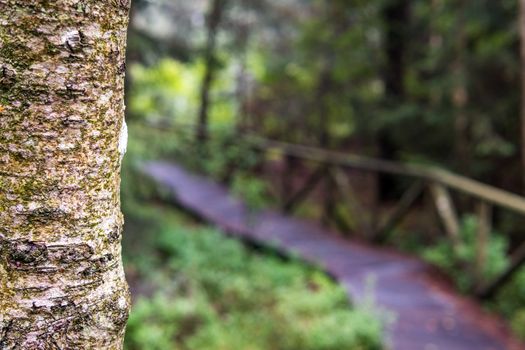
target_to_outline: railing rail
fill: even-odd
[[[338,152],[325,150],[314,147],[287,143],[250,136],[250,141],[254,142],[257,146],[267,151],[296,157],[312,161],[350,168],[413,177],[431,182],[435,182],[471,196],[525,215],[525,198],[515,194],[451,172],[435,167],[420,165],[415,165]]]

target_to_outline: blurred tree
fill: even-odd
[[[210,94],[211,87],[218,67],[218,59],[216,53],[216,47],[218,30],[223,18],[224,13],[228,0],[213,0],[208,14],[206,22],[207,37],[205,51],[204,50],[205,71],[201,88],[201,98],[198,123],[197,124],[197,137],[202,140],[206,139],[208,135],[208,122],[209,116]]]
[[[405,86],[406,63],[407,49],[410,20],[410,8],[408,0],[391,0],[385,2],[382,11],[382,15],[384,23],[384,42],[385,60],[383,68],[384,100],[385,109],[395,108],[400,105],[406,103]],[[379,156],[384,159],[396,159],[397,146],[392,139],[392,135],[388,132],[388,128],[380,128],[377,134],[377,142],[379,150]],[[394,186],[395,178],[387,174],[379,174],[379,193],[384,194],[388,194]]]
[[[467,84],[466,51],[467,40],[465,28],[466,5],[466,1],[459,1],[455,21],[455,37],[453,46],[454,56],[451,69],[453,79],[452,86],[452,103],[454,110],[454,124],[455,138],[454,142],[455,150],[455,164],[461,173],[468,175],[470,172],[470,145],[469,138],[470,120],[467,109],[469,100],[469,94]]]
[[[520,0],[519,13],[519,30],[521,42],[521,85],[522,83],[521,90],[521,143],[522,165],[522,169],[523,185],[525,186],[525,0]]]
[[[198,46],[204,36],[205,24],[204,16],[207,0],[194,0],[190,1],[174,0],[133,0],[128,45],[128,55],[130,61],[150,65],[155,64],[158,60],[168,56],[174,57],[185,62],[191,60],[198,52]]]
[[[464,2],[448,0],[434,0],[427,2],[409,2],[405,0],[351,1],[252,0],[248,1],[198,0],[190,2],[179,0],[138,1],[135,28],[130,33],[132,47],[138,31],[160,43],[161,49],[145,47],[136,51],[143,62],[149,65],[155,61],[152,57],[168,54],[185,63],[205,61],[197,115],[202,121],[212,118],[209,104],[229,100],[239,106],[241,124],[265,135],[293,142],[320,144],[320,134],[324,133],[332,147],[351,151],[377,153],[386,158],[437,163],[469,173],[473,176],[514,190],[521,181],[516,166],[520,147],[519,125],[514,117],[519,109],[519,61],[516,55],[518,42],[515,20],[518,4],[515,0]],[[236,89],[232,91],[213,89],[213,77],[219,71],[235,72]],[[495,176],[502,163],[516,168],[502,176]],[[393,183],[381,188],[393,188]],[[201,42],[206,42],[204,51]]]
[[[516,2],[509,1],[495,2],[488,1],[470,2],[460,2],[448,0],[434,0],[430,2],[417,2],[409,4],[410,20],[405,23],[408,35],[405,50],[404,99],[393,104],[376,116],[377,128],[389,136],[396,158],[437,163],[454,168],[486,181],[498,181],[497,185],[516,189],[517,179],[510,172],[504,177],[496,176],[497,164],[511,164],[516,161],[519,140],[517,119],[511,117],[519,107],[518,88],[520,83],[517,77],[519,67],[516,52],[517,37],[515,28]],[[418,137],[424,134],[425,138]]]
[[[129,295],[122,267],[120,241],[123,222],[119,203],[120,165],[126,142],[123,95],[125,49],[129,4],[126,0],[105,2],[90,0],[75,3],[65,0],[34,2],[1,0],[0,5],[0,123],[2,130],[0,137],[0,311],[0,349],[121,349],[129,307]]]
[[[409,2],[406,0],[390,0],[385,3],[382,12],[385,24],[384,43],[386,58],[383,70],[386,97],[391,100],[398,103],[402,103],[404,98],[405,90],[404,84],[405,78],[406,53],[408,41],[408,30],[410,18],[409,14],[410,10]]]

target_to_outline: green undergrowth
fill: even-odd
[[[169,349],[180,350],[230,350],[234,349],[253,350],[367,350],[382,349],[383,322],[372,301],[353,306],[348,303],[345,291],[320,271],[296,261],[286,261],[270,253],[253,250],[211,228],[197,224],[176,211],[158,206],[129,202],[123,206],[126,216],[125,263],[132,288],[141,295],[134,295],[134,303],[127,330],[125,345],[127,350]]]
[[[257,209],[273,205],[275,201],[270,194],[269,186],[265,181],[257,177],[257,167],[261,165],[261,155],[257,152],[232,129],[226,128],[214,132],[212,138],[206,142],[196,140],[192,129],[182,126],[173,128],[160,126],[156,128],[139,121],[129,123],[130,142],[126,158],[125,167],[137,166],[147,160],[160,160],[173,161],[191,171],[197,173],[205,174],[216,181],[227,185],[237,197],[242,199],[250,208]],[[138,186],[140,181],[133,180],[132,186]]]
[[[423,248],[421,252],[424,259],[440,267],[452,277],[461,291],[467,292],[475,286],[475,274],[466,267],[471,266],[475,263],[476,255],[476,248],[478,236],[478,223],[476,217],[472,215],[468,215],[463,218],[460,228],[460,243],[458,249],[454,250],[452,245],[447,237],[440,239],[434,246]],[[497,232],[491,232],[487,247],[486,258],[483,265],[481,273],[485,280],[491,280],[503,272],[507,267],[509,263],[507,256],[508,242],[506,238]]]

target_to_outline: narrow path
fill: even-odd
[[[501,320],[482,311],[481,307],[474,302],[458,295],[445,283],[431,267],[417,259],[394,252],[343,239],[312,222],[285,216],[275,211],[264,211],[251,214],[242,202],[232,197],[225,188],[205,178],[188,172],[179,166],[172,164],[157,162],[146,165],[144,172],[170,193],[172,200],[180,206],[234,236],[274,247],[285,254],[295,254],[309,262],[320,266],[337,279],[348,290],[349,296],[356,303],[366,295],[371,278],[374,282],[374,294],[377,305],[396,314],[396,322],[389,328],[387,342],[392,350],[524,350],[524,346],[512,339]]]

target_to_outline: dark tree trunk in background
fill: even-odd
[[[322,70],[319,75],[315,100],[318,111],[318,120],[317,127],[318,125],[317,135],[318,143],[321,148],[331,148],[331,139],[329,131],[330,122],[329,117],[330,109],[329,102],[329,97],[334,91],[335,84],[332,78],[332,74],[333,60],[331,59],[331,55],[326,55]]]
[[[470,122],[466,108],[467,108],[469,98],[468,94],[467,81],[466,50],[465,15],[465,10],[466,2],[462,1],[459,5],[457,16],[458,15],[455,34],[455,61],[453,62],[452,69],[454,84],[452,92],[452,102],[454,109],[454,128],[455,140],[454,151],[455,163],[458,171],[464,175],[468,175],[471,173],[470,168],[470,149],[469,134]]]
[[[204,54],[205,66],[205,71],[201,87],[201,99],[197,129],[197,138],[203,140],[207,138],[208,134],[208,125],[210,101],[210,93],[217,69],[217,59],[216,54],[217,36],[224,12],[225,6],[228,0],[213,0],[207,17],[207,40]]]
[[[409,4],[408,0],[396,0],[391,2],[384,10],[384,19],[386,24],[385,43],[385,48],[387,60],[384,75],[384,80],[387,97],[398,101],[404,97],[405,91],[403,82],[405,74],[405,55],[407,38],[406,37],[406,28],[409,17]]]
[[[521,143],[522,163],[522,174],[524,189],[525,193],[525,0],[520,0],[520,4],[519,8],[520,12],[519,17],[519,30],[521,42],[521,81],[522,85],[521,96],[521,129],[522,139]]]
[[[333,43],[327,44],[322,53],[322,67],[319,73],[315,95],[315,102],[317,105],[318,130],[316,130],[318,142],[319,146],[324,149],[330,149],[335,147],[333,138],[330,132],[331,112],[331,103],[333,103],[331,97],[343,88],[335,81],[332,70],[335,64],[337,54],[334,50]],[[349,29],[350,24],[345,13],[345,7],[348,6],[344,1],[333,1],[327,3],[327,13],[326,17],[329,21],[325,24],[331,31],[331,42],[336,40]],[[323,208],[322,220],[324,224],[328,226],[334,217],[337,203],[336,186],[331,177],[325,175],[324,179]]]
[[[324,149],[329,149],[332,145],[329,129],[330,122],[329,117],[330,110],[329,105],[330,101],[327,99],[334,90],[334,83],[331,70],[332,64],[331,55],[326,55],[325,61],[319,77],[316,96],[318,107],[318,116],[319,120],[318,139],[319,146]],[[323,215],[322,220],[324,224],[328,226],[334,215],[336,198],[335,197],[335,185],[329,176],[325,176],[324,182],[323,205]]]
[[[407,39],[407,28],[410,17],[409,12],[410,8],[408,0],[391,0],[383,11],[383,16],[386,30],[385,35],[385,42],[386,64],[383,75],[385,88],[386,108],[397,108],[405,97],[404,79],[405,75],[405,55]],[[378,145],[380,157],[384,159],[394,159],[396,155],[395,143],[391,138],[386,130],[379,132],[378,139]],[[388,197],[391,193],[395,179],[391,176],[387,174],[379,174],[379,195]]]

